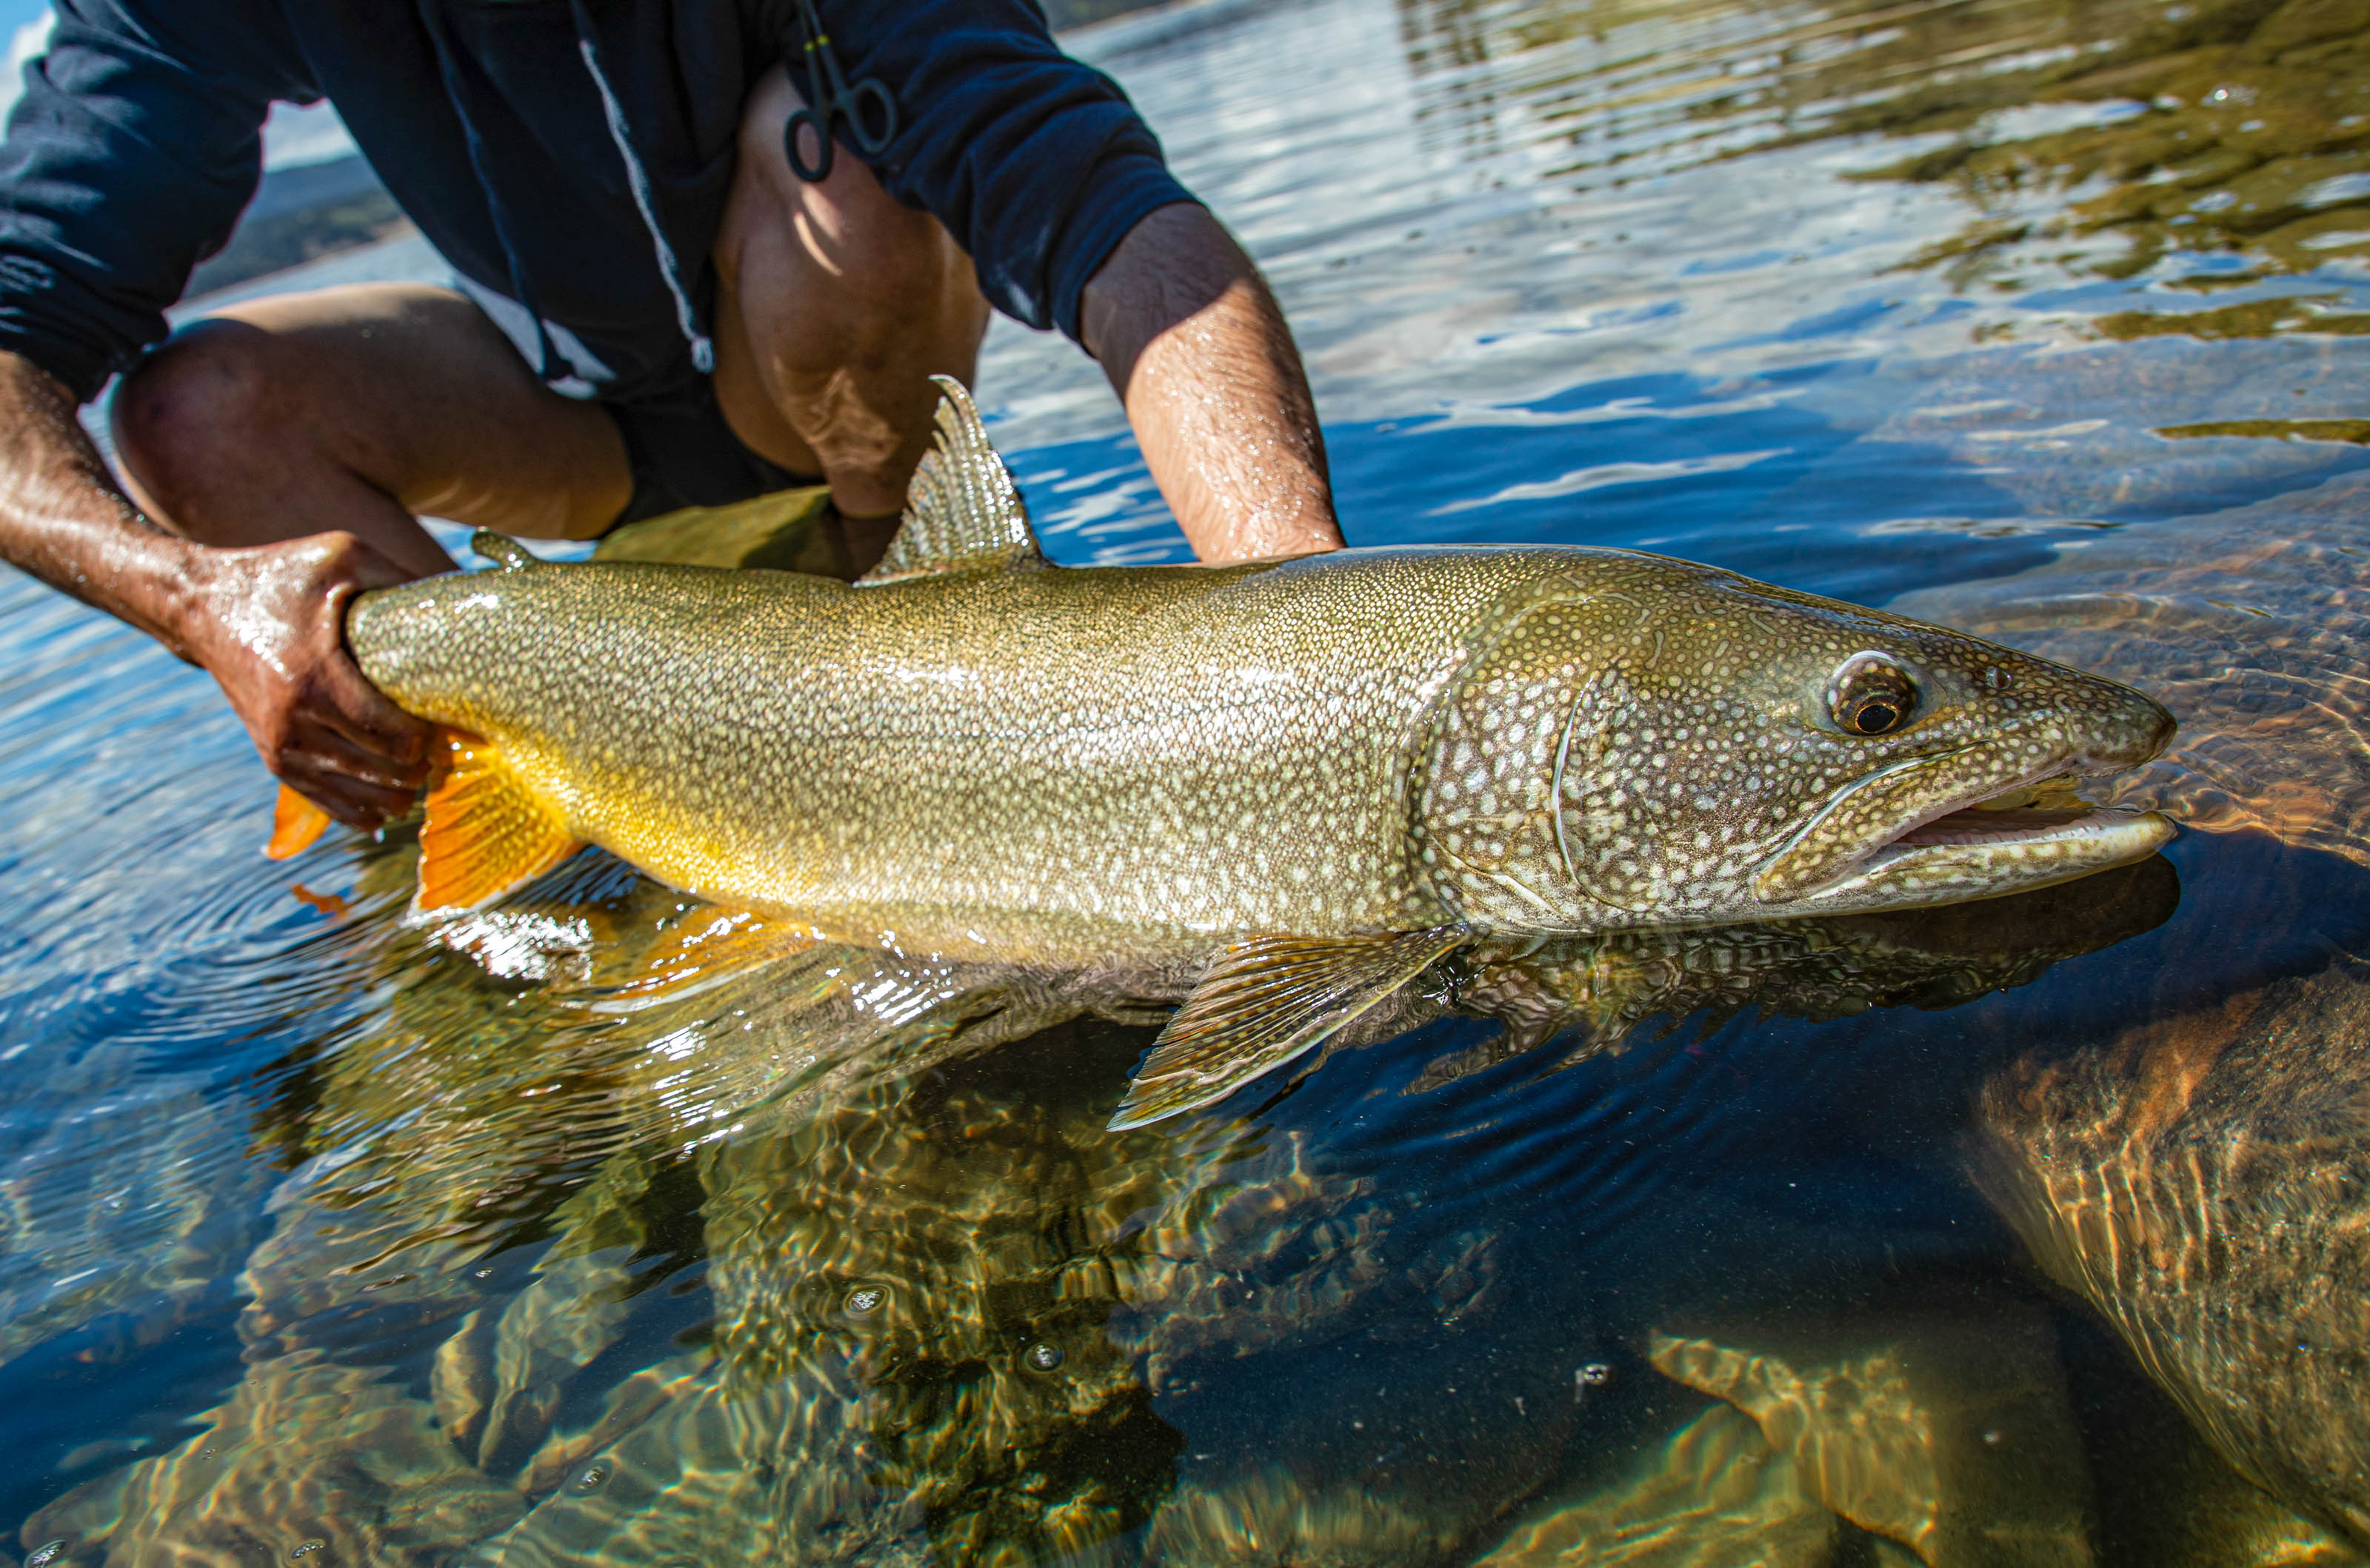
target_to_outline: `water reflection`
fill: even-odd
[[[1490,1364],[1554,1322],[1511,1318],[1510,1244],[1489,1227],[1412,1224],[1412,1195],[1260,1119],[1111,1135],[1103,1123],[1156,1028],[1127,981],[926,965],[822,948],[623,1019],[583,1011],[585,933],[616,954],[663,943],[686,917],[679,899],[593,858],[461,942],[385,928],[410,857],[387,853],[365,867],[356,892],[385,948],[387,1009],[362,1035],[283,1068],[258,1136],[295,1159],[241,1279],[245,1379],[190,1438],[44,1509],[28,1531],[123,1560],[153,1549],[285,1551],[316,1539],[347,1561],[422,1561],[497,1536],[503,1562],[992,1561],[1071,1552],[1135,1535],[1146,1561],[1224,1561],[1278,1533],[1335,1561],[1392,1562],[1443,1551],[1546,1479],[1580,1412],[1572,1373],[1550,1354],[1488,1366],[1473,1414],[1381,1401],[1348,1439],[1187,1457],[1195,1402],[1271,1365],[1356,1364],[1381,1344],[1451,1367],[1467,1342]],[[1891,1003],[1947,1007],[2160,923],[2178,889],[2161,860],[1984,907],[1583,943],[1471,959],[1451,990],[1409,1003],[1378,1035],[1462,1008],[1507,1023],[1489,1059],[1571,1031],[1583,1053],[1614,1047],[1650,1016],[1712,1023],[1741,1008],[1827,1017]],[[1480,1411],[1521,1406],[1520,1443]],[[558,957],[523,983],[522,951]],[[1451,1081],[1470,1059],[1411,1084]]]
[[[2370,251],[2370,78],[2360,16],[2328,0],[2297,0],[2272,8],[2233,0],[2170,7],[2145,0],[1970,0],[1927,6],[1861,2],[1768,7],[1710,0],[1673,4],[1507,4],[1502,0],[1402,0],[1401,12],[1411,68],[1451,80],[1437,105],[1475,148],[1497,144],[1499,116],[1513,102],[1561,136],[1572,155],[1556,172],[1582,190],[1616,190],[1700,164],[1830,139],[1916,138],[1933,144],[1850,178],[1944,185],[1974,213],[1955,234],[1919,246],[1901,266],[1945,269],[1954,288],[2031,286],[2019,271],[2035,267],[2128,277],[2175,253],[2244,250],[2254,271],[2204,272],[2196,284],[2223,287]],[[1776,248],[1725,264],[1764,266],[1783,258]]]

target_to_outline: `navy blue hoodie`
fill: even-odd
[[[788,0],[60,0],[57,27],[0,145],[0,347],[23,353],[87,398],[163,333],[195,264],[223,246],[260,178],[260,127],[272,101],[329,98],[389,190],[477,297],[556,389],[618,403],[670,408],[703,399],[713,280],[708,254],[731,183],[742,105],[755,78],[800,42]],[[973,259],[988,299],[1017,319],[1076,336],[1079,292],[1122,236],[1154,207],[1191,198],[1165,169],[1156,142],[1110,79],[1059,52],[1032,0],[820,0],[819,8],[848,81],[878,77],[898,103],[899,134],[870,165],[895,198],[938,215]]]

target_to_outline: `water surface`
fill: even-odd
[[[2359,15],[2339,5],[1211,2],[1112,22],[1076,40],[1138,98],[1182,172],[1260,255],[1309,355],[1352,540],[1593,543],[1651,548],[2000,634],[2164,692],[2188,722],[2179,755],[2130,789],[2197,824],[2159,861],[2046,896],[1902,919],[1606,944],[1472,981],[1463,1007],[1186,1124],[1101,1131],[1158,1018],[1077,986],[832,948],[638,1013],[588,1011],[579,988],[697,911],[592,856],[499,917],[430,934],[398,926],[415,849],[337,836],[288,867],[259,859],[270,787],[212,686],[136,636],[16,578],[0,582],[0,1521],[52,1562],[2339,1562],[2346,1484],[2275,1458],[2296,1430],[2360,1431],[2360,1396],[2305,1374],[2370,1346],[2359,1316],[2318,1351],[2273,1346],[2284,1300],[2362,1279],[2341,1237],[2370,1181],[2359,1127],[2274,1125],[2258,1086],[2182,1148],[2259,1150],[2242,1214],[2203,1242],[2160,1219],[2153,1138],[2220,1086],[2220,1062],[2292,1064],[2240,1081],[2355,1092],[2353,958],[2370,941],[2362,623],[2370,259],[2370,89]],[[1056,559],[1077,565],[1184,559],[1098,372],[1065,344],[1003,324],[990,340],[981,393]],[[271,284],[431,274],[411,241]],[[2156,1306],[2122,1274],[2085,1295],[2085,1244],[2186,1280]],[[2275,1223],[2271,1201],[2308,1142],[2330,1185]],[[2256,1244],[2324,1220],[2341,1233],[2298,1262]],[[2183,1358],[2235,1368],[2238,1396],[2184,1381]],[[2226,1174],[2183,1189],[2196,1214],[2238,1189]],[[2215,1415],[2242,1396],[2266,1414],[2235,1436]]]

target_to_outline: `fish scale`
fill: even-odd
[[[904,527],[876,574],[854,585],[794,573],[642,562],[547,564],[489,535],[478,546],[506,569],[372,592],[349,614],[348,639],[366,675],[407,709],[444,726],[451,754],[428,798],[420,916],[494,900],[590,841],[674,887],[837,940],[1041,967],[1161,966],[1207,972],[1140,1071],[1123,1125],[1206,1103],[1313,1048],[1467,942],[1891,908],[2015,893],[2144,857],[2170,834],[2161,817],[2082,811],[1973,815],[1962,810],[2064,774],[2137,767],[2169,739],[2170,715],[2131,688],[1943,629],[1645,553],[1574,548],[1368,549],[1223,567],[1055,568],[1039,553],[1017,492],[961,388],[946,381],[938,444],[917,473]]]
[[[542,566],[466,578],[467,592],[393,590],[357,609],[349,630],[368,675],[406,707],[491,741],[562,808],[574,832],[686,891],[790,914],[856,940],[917,943],[951,956],[1065,963],[1208,953],[1216,940],[1256,932],[1372,933],[1440,925],[1447,915],[1410,857],[1409,784],[1432,698],[1467,657],[1471,625],[1507,591],[1565,568],[1546,552],[1413,551],[1247,568],[994,573],[857,587],[792,574],[645,564]]]

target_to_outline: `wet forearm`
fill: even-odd
[[[1157,209],[1136,225],[1088,284],[1082,302],[1082,334],[1120,393],[1151,472],[1200,558],[1219,560],[1296,554],[1340,547],[1323,444],[1305,373],[1281,311],[1250,260],[1214,218],[1197,205]]]
[[[77,418],[75,401],[62,382],[20,355],[0,351],[0,558],[58,589],[148,632],[182,658],[193,657],[184,632],[200,548],[155,527],[122,491]]]

